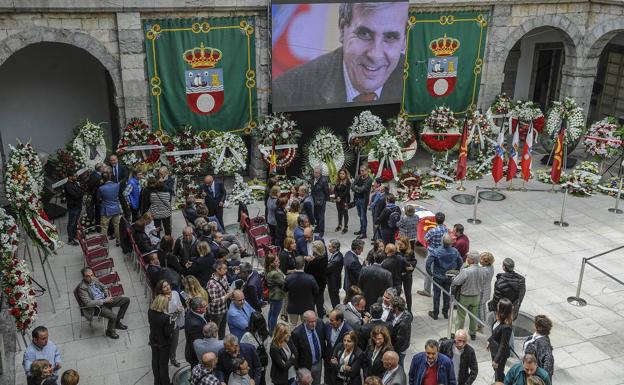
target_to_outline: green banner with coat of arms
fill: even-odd
[[[489,16],[489,12],[441,12],[439,13],[410,13],[407,30],[406,61],[404,76],[404,85],[401,112],[411,119],[423,119],[436,107],[444,105],[448,107],[456,114],[460,115],[477,103],[480,83],[480,77],[484,61],[484,54]]]
[[[225,131],[250,133],[257,123],[255,52],[255,33],[253,17],[228,17],[226,18],[145,20],[144,25],[149,84],[152,104],[152,125],[155,129],[173,133],[180,127],[190,125],[197,131]]]

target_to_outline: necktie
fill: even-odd
[[[314,363],[318,362],[320,359],[320,345],[316,331],[312,331],[313,340],[314,344],[314,353],[313,351],[314,357]]]
[[[209,186],[208,188],[208,192],[211,197],[214,197],[214,195],[212,187]]]
[[[118,181],[117,178],[117,167],[116,165],[113,169],[113,175],[116,183]]]
[[[361,93],[357,96],[355,97],[353,101],[358,102],[368,102],[377,100],[377,96],[375,92],[372,92],[368,93]]]

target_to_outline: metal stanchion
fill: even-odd
[[[466,189],[463,184],[464,182],[463,178],[461,181],[460,179],[460,186],[457,187],[457,190],[460,191],[465,191]]]
[[[609,210],[607,211],[618,214],[622,214],[623,210],[619,208],[619,202],[621,198],[622,182],[622,178],[621,176],[618,185],[618,189],[617,193],[615,197],[616,201],[615,202],[615,207],[607,209]]]
[[[564,196],[563,200],[562,205],[560,220],[558,221],[554,221],[554,225],[562,227],[568,227],[570,223],[565,222],[564,219],[565,208],[569,187],[570,186],[565,186],[564,189]]]
[[[452,339],[451,335],[454,334],[454,330],[453,326],[454,322],[454,315],[455,299],[453,295],[449,295],[450,299],[449,303],[447,333],[447,338]]]
[[[583,279],[585,267],[587,262],[587,258],[583,258],[580,272],[579,279],[577,286],[576,296],[572,296],[567,298],[568,303],[573,304],[571,305],[582,307],[587,305],[587,301],[580,297],[581,287]]]
[[[477,206],[479,199],[479,193],[478,195],[479,190],[479,186],[475,186],[475,196],[473,210],[473,218],[471,218],[467,219],[468,223],[476,224],[480,224],[482,221],[478,219],[477,218]]]

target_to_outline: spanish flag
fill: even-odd
[[[553,159],[551,173],[551,181],[555,184],[559,184],[562,170],[564,151],[564,144],[565,126],[562,125],[556,140],[555,147],[553,153]]]
[[[466,177],[467,169],[467,137],[468,135],[467,118],[464,122],[463,132],[461,139],[460,149],[458,161],[456,169],[456,180],[462,180]]]

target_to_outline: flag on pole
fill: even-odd
[[[513,136],[508,163],[506,180],[509,181],[513,179],[516,175],[518,170],[518,165],[519,161],[518,157],[519,145],[519,130],[515,130]]]
[[[467,138],[468,134],[467,119],[465,119],[464,124],[463,131],[461,139],[460,149],[458,161],[456,169],[456,180],[462,180],[466,177],[467,169]]]
[[[525,143],[523,148],[521,168],[522,168],[522,178],[526,181],[530,180],[531,170],[532,156],[533,130],[532,124],[527,134]]]
[[[501,129],[498,136],[496,145],[494,158],[492,162],[492,175],[495,183],[502,179],[503,173],[503,160],[505,152],[504,149],[504,131],[501,127]]]
[[[553,153],[553,160],[551,172],[551,181],[555,184],[559,184],[562,171],[563,160],[564,150],[564,144],[565,126],[562,125],[558,134]]]

